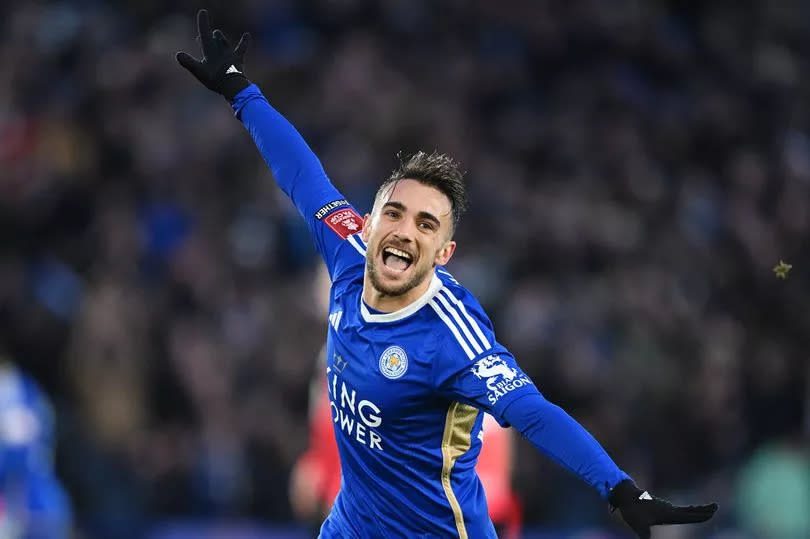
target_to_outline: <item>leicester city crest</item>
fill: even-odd
[[[379,366],[380,372],[389,379],[395,379],[400,378],[406,372],[408,365],[408,360],[404,349],[398,346],[390,346],[380,355]]]

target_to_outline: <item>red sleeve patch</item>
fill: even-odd
[[[351,235],[361,231],[363,226],[363,220],[358,213],[351,208],[347,208],[333,213],[324,218],[325,223],[338,235],[345,240]]]

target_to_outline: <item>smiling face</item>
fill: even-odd
[[[393,183],[377,197],[371,214],[366,216],[363,231],[363,238],[368,245],[366,266],[368,279],[378,297],[399,298],[403,306],[421,295],[429,285],[433,267],[448,263],[455,249],[455,242],[451,240],[452,230],[451,203],[447,196],[437,189],[412,179],[403,179]]]

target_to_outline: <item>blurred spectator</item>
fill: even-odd
[[[757,450],[741,470],[739,482],[737,486],[737,504],[736,508],[742,527],[754,537],[765,539],[797,539],[810,537],[810,458],[807,453],[790,440],[771,443]]]
[[[5,538],[38,539],[68,539],[72,532],[72,513],[69,499],[53,469],[53,456],[55,437],[54,419],[50,402],[35,382],[4,357],[0,357],[0,535]]]

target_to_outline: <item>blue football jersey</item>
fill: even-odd
[[[304,218],[331,277],[326,376],[333,424],[341,461],[342,479],[340,492],[320,531],[323,538],[406,538],[433,537],[496,538],[475,466],[481,448],[483,412],[488,412],[503,425],[521,420],[523,435],[553,459],[587,481],[606,497],[608,490],[626,476],[590,435],[561,409],[545,401],[505,347],[497,342],[490,322],[477,300],[442,267],[436,267],[426,293],[399,312],[377,313],[361,300],[367,249],[360,234],[364,220],[328,179],[318,159],[287,120],[270,106],[255,84],[237,94],[232,108],[245,125],[280,186]]]
[[[327,378],[332,418],[341,459],[343,483],[333,509],[322,528],[322,537],[454,537],[487,538],[496,536],[488,515],[483,489],[474,468],[481,448],[483,410],[503,422],[500,412],[532,382],[522,372],[509,352],[495,340],[490,323],[477,301],[442,268],[438,268],[425,295],[399,312],[374,313],[361,299],[366,249],[359,235],[353,235],[335,249],[334,267],[341,269],[335,273],[331,292],[327,352]]]

